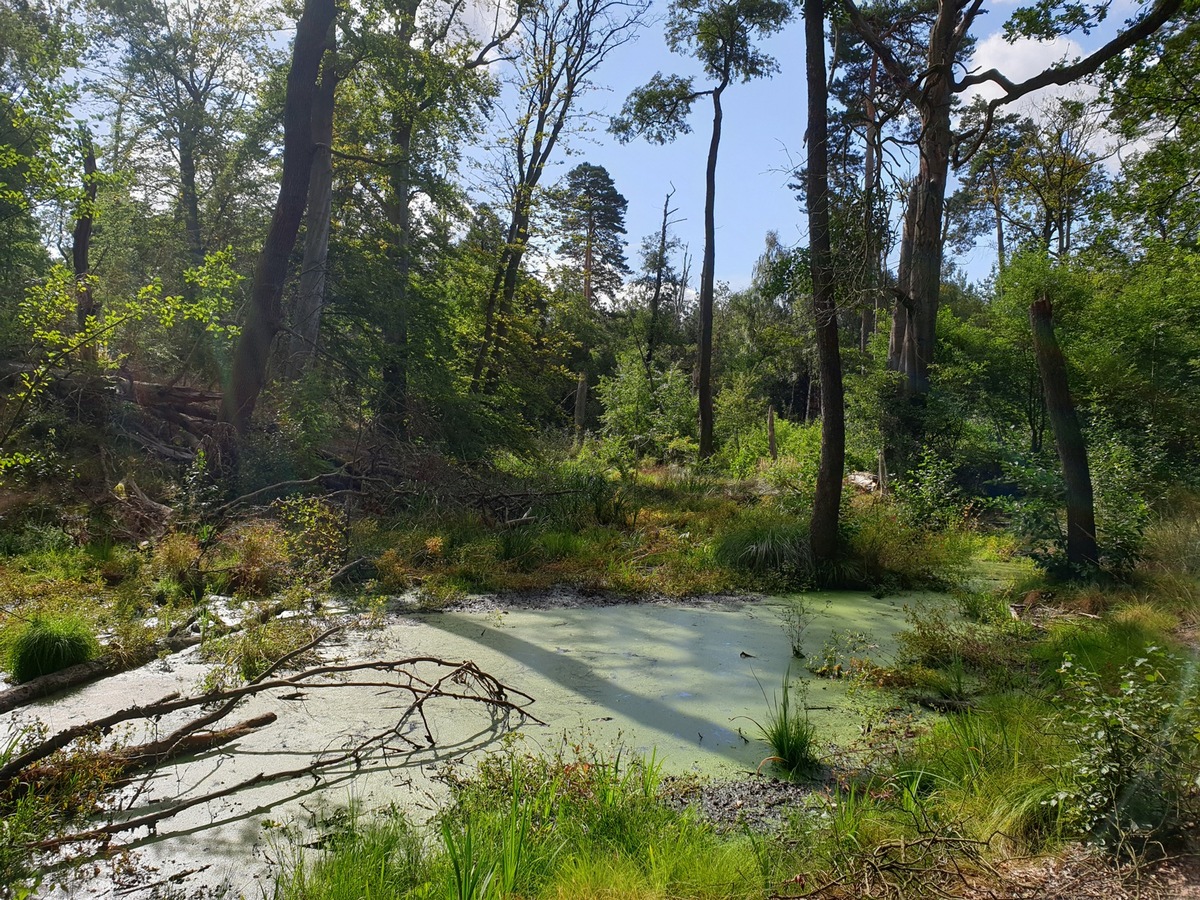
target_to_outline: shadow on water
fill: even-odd
[[[603,668],[582,657],[597,651],[560,648],[552,650],[513,634],[510,630],[491,627],[480,630],[478,616],[454,613],[442,613],[423,618],[423,623],[477,643],[539,673],[543,677],[565,689],[599,711],[607,710],[647,729],[670,734],[681,740],[707,746],[702,749],[720,754],[735,763],[747,763],[748,754],[736,752],[737,744],[746,745],[729,726],[728,716],[700,715],[679,706],[697,707],[698,693],[684,689],[688,680],[667,674],[660,661],[649,655],[620,649],[604,657],[610,664]],[[613,634],[614,628],[592,633],[593,642],[612,642],[616,648],[635,646],[650,648],[662,644],[663,634],[653,636],[635,625],[622,634]],[[669,703],[664,697],[672,696],[679,702]],[[641,669],[634,678],[633,667]]]

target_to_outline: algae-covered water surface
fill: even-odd
[[[352,764],[308,778],[263,784],[194,807],[158,826],[156,834],[134,833],[133,843],[144,862],[165,872],[198,870],[183,881],[200,889],[222,886],[256,897],[269,877],[272,837],[282,825],[311,823],[322,811],[355,800],[364,808],[405,805],[419,818],[436,808],[446,791],[435,777],[445,763],[490,751],[514,725],[527,751],[554,750],[563,742],[595,745],[602,752],[617,745],[657,757],[666,773],[696,772],[719,778],[749,777],[771,753],[756,729],[789,670],[804,693],[821,747],[846,742],[859,733],[862,712],[845,681],[814,677],[793,653],[779,614],[793,598],[718,599],[689,603],[635,603],[592,605],[571,600],[524,607],[490,603],[486,609],[392,615],[324,649],[325,658],[346,661],[424,656],[468,661],[536,700],[529,709],[546,724],[497,719],[477,704],[440,700],[425,709],[437,746],[415,752],[401,734],[366,765]],[[132,798],[127,815],[136,816],[154,805],[232,786],[260,773],[293,771],[394,723],[404,704],[387,690],[364,686],[251,699],[245,715],[274,712],[278,721],[229,745],[162,770]],[[864,593],[831,592],[802,595],[809,617],[801,647],[819,662],[831,640],[851,641],[858,655],[889,660],[904,619],[904,605],[933,599],[916,595],[878,599]],[[194,691],[206,668],[187,653],[110,679],[63,698],[26,710],[15,723],[37,717],[56,729],[173,690]],[[67,884],[65,896],[116,896],[116,885],[92,878],[87,885]]]
[[[436,647],[443,654],[471,659],[537,698],[533,709],[551,729],[525,729],[529,739],[557,741],[562,733],[601,744],[620,742],[645,754],[653,751],[669,772],[695,771],[721,776],[756,768],[767,753],[754,720],[762,721],[768,703],[781,689],[785,672],[804,685],[820,741],[844,742],[858,732],[858,721],[849,711],[846,682],[813,676],[805,667],[808,660],[819,660],[831,641],[863,647],[859,655],[891,658],[895,634],[903,623],[903,601],[846,593],[804,595],[810,620],[802,639],[807,659],[795,659],[779,615],[789,598],[758,601],[713,601],[690,605],[650,604],[500,611],[487,614],[450,612],[422,615],[396,627],[392,638],[422,651]]]

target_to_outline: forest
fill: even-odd
[[[0,897],[549,898],[1200,897],[1195,824],[1200,806],[1200,5],[1195,1],[755,0],[0,0]],[[266,785],[368,781],[390,766],[430,771],[431,812],[375,788],[312,819],[278,799],[254,808],[256,879],[249,887],[197,849],[173,875],[153,849],[174,822]],[[729,143],[754,85],[803,73],[804,91],[780,111],[804,139],[776,181],[804,227],[758,215],[750,174],[773,164]],[[287,746],[288,699],[321,696],[311,721],[352,717],[378,688],[396,703],[279,772],[236,768],[242,749]],[[596,160],[684,148],[698,191],[615,174]],[[563,728],[556,690],[624,677],[641,701],[594,699],[592,737]],[[668,671],[667,659],[698,636],[730,635],[733,662]],[[745,278],[722,255],[750,216],[762,250]],[[613,98],[634,42],[660,70]],[[169,790],[206,764],[225,765],[234,786]],[[724,759],[676,767],[680,728]],[[683,706],[711,675],[742,705]],[[653,660],[642,673],[601,674],[599,659],[621,653]],[[1035,50],[1019,69],[984,67],[998,45]],[[628,233],[630,200],[655,210],[652,231]]]

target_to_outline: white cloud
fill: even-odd
[[[1022,39],[1009,43],[999,31],[982,40],[978,45],[969,65],[972,72],[980,72],[995,69],[1014,83],[1018,83],[1054,65],[1073,60],[1083,55],[1083,48],[1077,41],[1063,37],[1048,41]],[[1038,106],[1044,106],[1051,98],[1067,96],[1079,99],[1081,88],[1077,85],[1064,87],[1054,86],[1032,93],[1011,105],[1011,110],[1033,116]],[[968,89],[963,95],[963,100],[968,104],[976,97],[994,99],[1002,93],[1001,87],[989,82]]]
[[[970,63],[970,72],[980,72],[996,69],[1013,83],[1019,83],[1053,66],[1070,62],[1084,56],[1084,49],[1077,41],[1063,37],[1047,41],[1022,39],[1009,43],[999,31],[990,35],[979,43]],[[1093,84],[1077,82],[1066,86],[1053,85],[1029,94],[1002,109],[1007,112],[1014,112],[1041,122],[1056,100],[1065,98],[1091,104],[1098,98],[1098,89]],[[1118,170],[1121,156],[1136,148],[1121,146],[1117,136],[1100,126],[1089,142],[1090,149],[1102,158],[1104,166],[1112,173]],[[962,98],[968,106],[977,96],[989,100],[1000,96],[1004,92],[997,84],[987,82],[964,91]]]

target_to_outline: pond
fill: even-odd
[[[531,608],[504,608],[492,602],[461,611],[394,614],[324,650],[325,657],[352,661],[427,655],[474,662],[486,672],[536,699],[530,710],[547,724],[526,723],[516,728],[524,749],[552,751],[563,742],[625,747],[656,756],[667,773],[695,772],[721,779],[751,776],[770,753],[756,729],[789,670],[805,692],[821,746],[847,742],[859,734],[863,699],[850,696],[846,682],[813,677],[793,654],[778,614],[792,598],[716,599],[688,603],[592,604],[570,597]],[[158,826],[156,833],[136,832],[137,859],[166,879],[180,871],[192,873],[170,884],[189,895],[225,886],[236,896],[269,896],[269,871],[289,822],[304,828],[332,807],[354,801],[369,809],[398,803],[420,817],[435,810],[446,790],[434,777],[446,762],[495,748],[508,726],[477,706],[440,699],[426,710],[438,746],[416,752],[398,739],[364,765],[347,765],[321,775],[265,784],[196,806]],[[277,712],[277,722],[228,746],[165,769],[129,797],[128,816],[138,816],[159,803],[223,789],[258,774],[302,769],[318,754],[334,752],[396,720],[406,703],[379,688],[357,687],[251,699],[240,717]],[[182,654],[23,711],[15,721],[39,718],[55,729],[176,691],[194,692],[206,669],[193,654]],[[834,635],[852,633],[870,647],[859,654],[889,660],[908,605],[936,601],[934,596],[911,594],[879,599],[864,593],[828,592],[801,596],[812,617],[802,639],[806,654],[818,656]],[[141,874],[128,885],[110,875],[66,884],[46,896],[156,896]],[[171,722],[156,724],[164,734]]]

